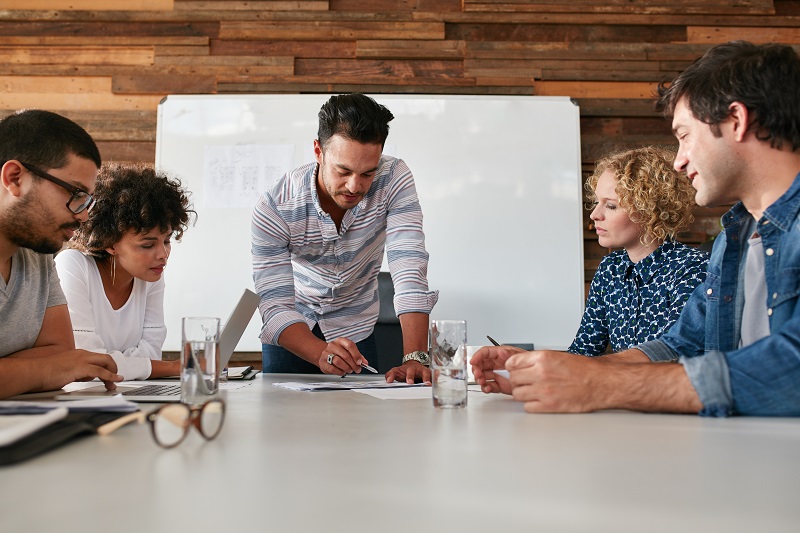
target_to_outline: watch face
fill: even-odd
[[[420,362],[424,365],[428,365],[430,363],[430,359],[429,355],[423,352],[416,352],[419,357]]]

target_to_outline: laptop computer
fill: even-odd
[[[94,398],[118,394],[122,394],[125,399],[137,402],[175,402],[180,401],[180,384],[170,383],[160,383],[127,385],[123,383],[113,391],[107,391],[103,385],[59,394],[55,398],[59,400],[73,400]],[[258,295],[246,288],[221,332],[219,343],[219,361],[221,370],[226,367],[237,345],[257,308],[260,299]]]

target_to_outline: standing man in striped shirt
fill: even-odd
[[[313,142],[316,161],[287,173],[260,197],[254,211],[252,229],[252,251],[255,288],[261,297],[263,372],[348,374],[361,372],[361,365],[378,360],[373,331],[379,312],[377,281],[385,248],[395,289],[394,305],[401,322],[404,350],[403,364],[386,373],[387,381],[431,381],[427,351],[428,317],[439,295],[429,290],[426,277],[428,257],[424,244],[421,212],[412,175],[403,160],[381,155],[393,115],[388,109],[362,94],[332,96],[320,109],[318,138]]]

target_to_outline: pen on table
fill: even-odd
[[[487,335],[487,339],[495,346],[499,346],[501,345],[490,336]]]
[[[361,363],[360,365],[363,369],[367,370],[372,373],[378,373],[376,369],[368,365]],[[340,377],[343,378],[348,374],[345,374]]]

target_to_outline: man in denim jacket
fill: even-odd
[[[528,412],[575,412],[614,408],[721,415],[800,416],[800,243],[800,59],[791,47],[772,44],[759,46],[739,41],[715,46],[666,87],[660,87],[659,107],[669,116],[680,146],[674,168],[686,173],[696,191],[696,202],[702,206],[736,205],[722,218],[724,229],[715,242],[708,267],[708,279],[695,290],[677,322],[664,337],[619,353],[597,359],[550,351],[520,352],[510,347],[484,348],[472,359],[475,375],[485,392],[505,392],[524,402]],[[511,373],[508,380],[492,371],[504,367]]]

